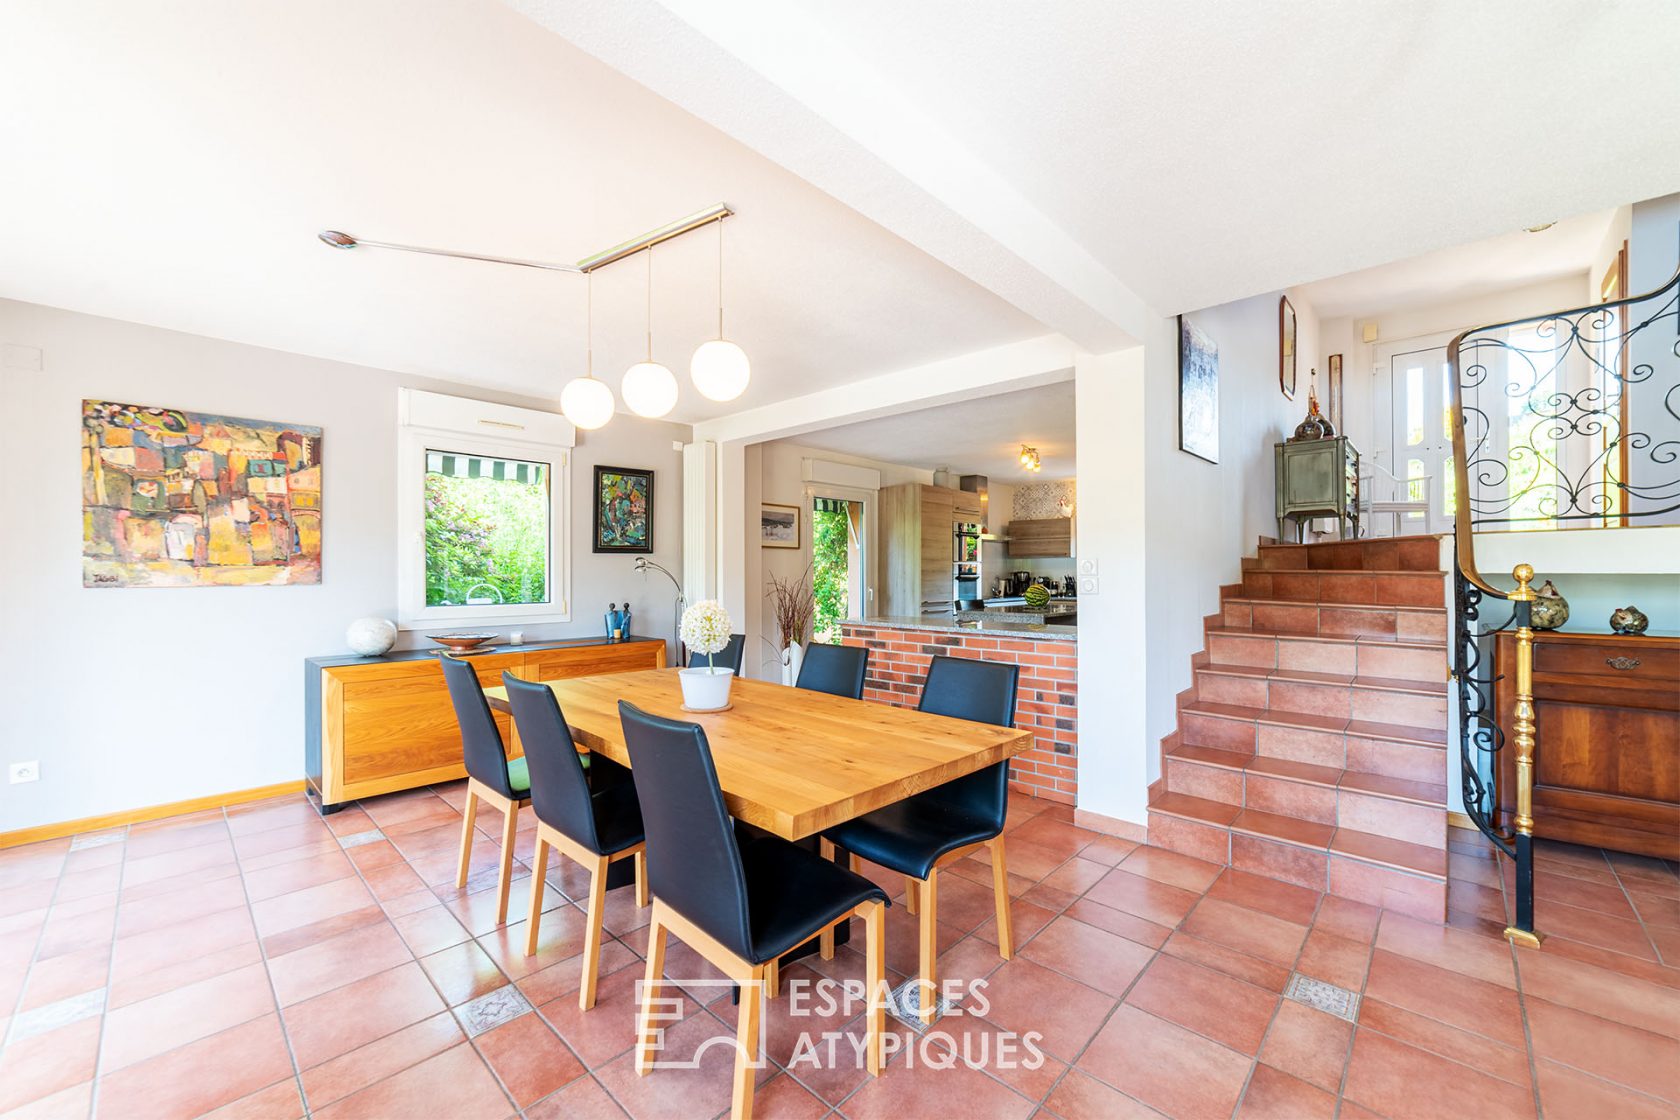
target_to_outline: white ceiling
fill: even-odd
[[[930,471],[946,466],[955,474],[981,474],[996,482],[1013,483],[1071,478],[1075,475],[1075,390],[1072,381],[997,395],[804,434],[794,441],[801,445]],[[1023,443],[1039,449],[1043,471],[1034,475],[1020,468],[1018,451]]]
[[[345,361],[549,396],[584,366],[584,285],[579,277],[375,250],[332,251],[314,238],[322,227],[366,237],[557,261],[572,261],[720,200],[738,209],[725,228],[727,331],[747,348],[756,374],[747,395],[729,405],[710,404],[686,387],[675,419],[695,421],[968,350],[1044,334],[1042,325],[911,245],[493,0],[442,0],[419,7],[399,0],[135,3],[112,0],[0,6],[0,295]],[[715,239],[708,230],[655,250],[655,353],[685,380],[689,354],[715,331]],[[644,265],[638,259],[596,275],[595,366],[612,384],[644,348]]]
[[[1595,265],[1616,212],[1609,210],[1562,220],[1549,228],[1532,233],[1520,231],[1304,285],[1298,290],[1322,320],[1343,317],[1359,318],[1394,313],[1510,289],[1563,276],[1582,274]]]

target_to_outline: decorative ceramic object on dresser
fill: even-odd
[[[778,632],[778,650],[782,672],[782,684],[792,686],[797,680],[803,659],[803,644],[810,629],[815,607],[815,602],[809,580],[810,572],[808,567],[796,582],[773,574],[768,577],[769,589],[768,596],[772,601]]]
[[[1310,373],[1311,381],[1309,387],[1308,410],[1306,416],[1296,428],[1289,442],[1295,442],[1335,437],[1336,432],[1332,423],[1321,413],[1316,393],[1316,369]]]
[[[1649,618],[1635,606],[1631,605],[1613,610],[1609,620],[1612,631],[1617,634],[1627,634],[1636,635],[1645,633],[1649,625]]]
[[[1555,631],[1567,622],[1569,615],[1569,604],[1548,578],[1539,588],[1535,589],[1536,598],[1531,607],[1530,613],[1532,629],[1542,631]]]
[[[363,656],[379,656],[393,648],[398,632],[396,625],[388,619],[377,617],[365,617],[352,622],[346,632],[346,643],[353,653]]]
[[[732,625],[730,615],[717,600],[702,600],[689,607],[684,613],[681,626],[681,639],[691,652],[706,656],[706,664],[680,669],[679,674],[685,709],[700,712],[724,710],[728,707],[734,669],[713,664],[715,654],[728,647]]]

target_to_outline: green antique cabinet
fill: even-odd
[[[1345,539],[1350,525],[1354,539],[1358,538],[1359,498],[1359,454],[1346,437],[1275,443],[1276,514],[1279,540],[1286,540],[1286,519],[1295,521],[1294,539],[1303,540],[1305,520],[1321,517],[1336,517],[1338,524],[1338,539]]]

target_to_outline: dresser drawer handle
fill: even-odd
[[[1621,656],[1605,658],[1606,664],[1617,670],[1627,671],[1637,668],[1642,664],[1640,659]]]

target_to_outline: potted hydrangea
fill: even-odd
[[[714,655],[728,646],[733,624],[724,607],[717,600],[702,600],[688,607],[683,613],[680,630],[681,639],[691,652],[706,655],[706,664],[681,669],[679,675],[685,706],[693,711],[715,711],[728,707],[734,670],[714,665]]]

